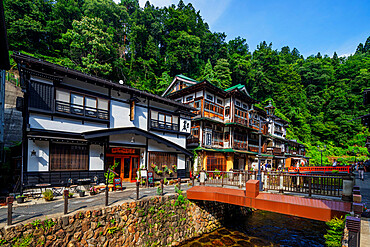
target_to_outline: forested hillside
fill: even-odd
[[[316,145],[327,145],[324,156],[339,156],[356,154],[362,159],[368,154],[364,146],[368,131],[362,127],[360,120],[351,120],[369,112],[362,104],[362,90],[370,86],[370,37],[354,51],[354,55],[342,59],[335,54],[317,55],[304,58],[296,48],[284,47],[278,49],[263,40],[254,52],[250,51],[245,39],[241,37],[226,41],[226,34],[211,32],[209,26],[196,9],[190,4],[186,5],[180,0],[177,6],[173,5],[165,8],[157,8],[147,3],[144,8],[140,8],[137,0],[123,0],[119,5],[109,0],[4,0],[7,27],[10,49],[25,52],[40,58],[88,73],[117,81],[122,80],[128,85],[157,94],[161,94],[176,74],[183,74],[198,80],[205,79],[223,88],[240,83],[246,85],[251,95],[263,104],[269,99],[273,99],[279,115],[290,122],[288,138],[294,138],[308,145],[312,161],[316,163],[320,160]]]

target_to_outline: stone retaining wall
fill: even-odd
[[[0,229],[0,245],[9,246],[22,242],[31,246],[157,246],[176,245],[183,241],[212,231],[220,227],[223,223],[225,218],[240,213],[246,213],[241,207],[215,202],[191,202],[178,195],[147,198],[138,201],[128,202],[118,205],[92,210],[79,211],[72,214],[40,221],[36,220],[32,223],[16,225]]]

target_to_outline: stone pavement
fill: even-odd
[[[58,196],[54,201],[47,202],[43,199],[30,199],[26,204],[18,204],[14,201],[13,214],[13,224],[32,221],[38,218],[50,217],[53,215],[63,214],[64,208],[64,201],[62,196]],[[105,192],[92,196],[69,198],[68,213],[69,213],[83,209],[99,207],[105,204]],[[134,188],[128,188],[121,191],[109,192],[109,205],[123,202],[129,200],[136,200],[136,187]],[[141,199],[150,196],[157,196],[157,187],[152,188],[140,188],[139,195]],[[7,222],[7,207],[5,206],[0,207],[0,228],[5,226]],[[168,194],[175,193],[175,185],[168,185],[164,187],[164,194]],[[185,191],[190,188],[186,183],[181,183],[181,190]]]
[[[364,182],[359,179],[358,180],[358,175],[355,171],[356,177],[356,179],[355,184],[360,187],[360,191],[362,196],[362,203],[366,203],[365,204],[369,209],[370,207],[370,172],[365,172],[364,175]],[[362,247],[369,247],[370,245],[370,219],[362,217],[361,221],[361,225],[360,246]]]

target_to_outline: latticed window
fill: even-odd
[[[87,145],[71,145],[51,143],[50,148],[50,171],[77,170],[88,170],[88,166],[89,152]]]
[[[169,168],[176,164],[177,167],[177,155],[175,154],[166,153],[162,152],[149,152],[149,163],[152,164],[156,165],[159,167],[160,167],[164,165],[168,167]]]
[[[225,154],[219,154],[214,153],[207,155],[207,171],[213,171],[217,169],[217,170],[222,171],[226,171],[226,159],[224,155]]]

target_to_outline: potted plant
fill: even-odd
[[[17,203],[24,203],[24,201],[26,197],[23,195],[20,195],[16,196],[16,199]]]
[[[85,191],[84,190],[80,190],[79,193],[79,197],[84,197],[85,195]]]
[[[41,194],[43,194],[43,198],[47,201],[52,201],[54,197],[52,190],[48,189],[46,190],[44,190],[46,191]]]
[[[97,187],[96,189],[93,185],[90,189],[90,195],[95,195],[97,192]]]

